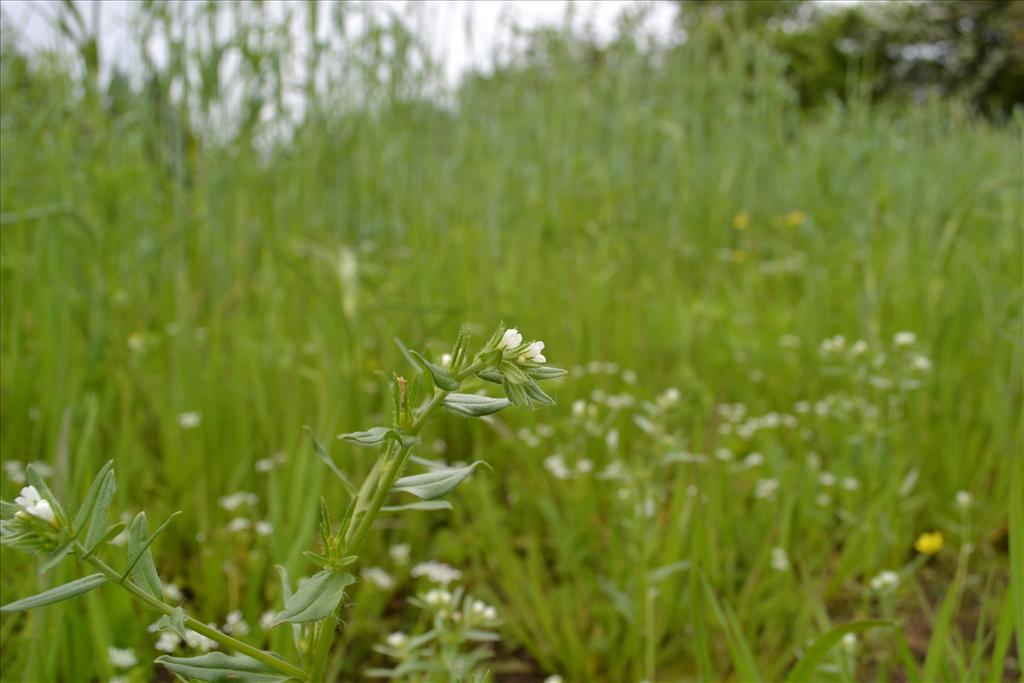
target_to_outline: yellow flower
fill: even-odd
[[[788,227],[795,227],[804,223],[807,217],[805,213],[800,211],[794,211],[789,213],[785,217],[785,222]]]
[[[918,552],[929,555],[933,555],[937,553],[942,549],[944,542],[943,534],[939,531],[922,533],[915,542],[914,547]]]
[[[750,218],[749,214],[745,211],[741,211],[733,218],[732,223],[734,229],[741,231],[747,228],[749,224]]]

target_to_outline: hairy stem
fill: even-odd
[[[229,649],[246,655],[263,663],[284,674],[300,680],[307,680],[306,671],[219,631],[191,617],[185,616],[185,626]],[[157,599],[128,579],[122,581],[120,573],[95,556],[91,556],[86,560],[114,583],[125,589],[135,597],[152,608],[168,616],[174,614],[175,608]],[[77,550],[82,556],[86,549],[77,543]]]

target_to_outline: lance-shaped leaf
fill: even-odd
[[[355,581],[354,577],[348,573],[323,570],[310,577],[300,580],[298,588],[286,601],[284,609],[275,617],[274,625],[282,623],[301,623],[319,620],[331,615],[340,602],[346,587]]]
[[[308,426],[304,428],[309,434],[313,442],[315,452],[327,466],[338,478],[350,496],[356,495],[356,488],[345,474],[336,464],[327,449],[325,445],[316,438],[311,429]]]
[[[381,508],[382,511],[387,512],[414,511],[429,511],[445,509],[452,509],[452,505],[448,501],[440,500],[425,500],[404,505],[392,506],[385,506]]]
[[[510,402],[518,407],[532,409],[534,406],[533,402],[522,383],[515,383],[508,381],[504,381],[503,387]]]
[[[815,641],[785,679],[787,683],[797,683],[813,679],[818,665],[835,645],[839,643],[843,637],[848,634],[875,628],[886,627],[893,627],[894,623],[890,621],[866,619],[847,623],[837,626],[823,634]]]
[[[566,370],[548,365],[542,365],[540,366],[531,368],[526,371],[529,376],[534,379],[540,381],[544,381],[562,378],[568,374]]]
[[[89,518],[87,536],[84,544],[87,553],[93,551],[102,540],[107,529],[107,515],[116,488],[114,471],[110,470],[105,473],[99,487],[93,510]]]
[[[83,561],[87,559],[106,543],[112,540],[120,534],[128,526],[123,522],[118,522],[107,529],[107,530],[101,539],[87,552],[80,557],[80,561]]]
[[[227,655],[218,651],[195,657],[184,657],[162,656],[154,660],[174,673],[187,679],[215,682],[244,681],[246,683],[284,683],[294,678],[282,673],[257,660],[243,654]]]
[[[390,428],[380,427],[375,427],[365,431],[339,434],[338,439],[364,446],[379,446],[389,439],[395,440],[403,446],[408,448],[418,443],[419,438],[414,436],[402,434],[395,430]]]
[[[158,599],[162,600],[162,587],[150,549],[152,543],[175,517],[181,512],[174,512],[150,537],[148,533],[148,528],[145,513],[141,511],[133,520],[129,529],[128,548],[129,563],[122,575],[122,580],[131,573],[134,582]]]
[[[474,394],[452,393],[444,397],[443,407],[452,412],[471,417],[480,417],[493,414],[511,405],[510,400],[503,398],[496,398]]]
[[[0,611],[4,612],[23,611],[51,604],[72,598],[89,591],[107,582],[107,578],[102,574],[96,573],[53,588],[33,596],[0,607]]]
[[[478,377],[489,382],[500,385],[503,383],[503,375],[497,370],[491,369],[489,370],[484,370],[478,373]]]
[[[392,491],[405,492],[410,493],[424,500],[431,500],[442,497],[455,488],[480,464],[489,467],[484,461],[477,461],[464,467],[438,470],[400,478],[392,487]]]
[[[107,474],[112,471],[113,465],[113,461],[108,461],[97,474],[93,481],[87,494],[73,520],[72,529],[76,537],[89,522],[93,515],[100,492],[104,485],[105,479]]]
[[[456,391],[459,387],[459,383],[448,369],[430,362],[416,351],[409,351],[431,375],[436,386],[445,391]]]

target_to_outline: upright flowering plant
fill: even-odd
[[[95,568],[97,572],[2,607],[2,611],[28,610],[74,597],[111,582],[162,614],[157,627],[182,637],[189,631],[214,641],[235,654],[213,652],[195,657],[162,656],[156,660],[180,677],[205,681],[242,680],[273,682],[293,680],[324,681],[328,657],[339,622],[337,616],[348,588],[356,579],[350,571],[379,514],[414,509],[439,509],[450,505],[441,499],[460,484],[482,461],[459,467],[430,467],[422,473],[404,475],[425,424],[441,410],[470,418],[491,415],[513,405],[530,409],[555,402],[538,383],[564,376],[566,371],[547,365],[542,341],[525,342],[518,330],[500,327],[475,355],[469,351],[469,333],[463,329],[450,352],[437,365],[415,351],[402,349],[418,371],[411,379],[395,375],[392,384],[393,419],[391,425],[338,435],[342,441],[381,450],[377,461],[358,489],[337,467],[324,446],[314,439],[315,450],[342,482],[351,497],[342,516],[335,521],[323,499],[320,510],[321,551],[305,553],[320,569],[293,587],[282,571],[285,605],[273,620],[273,625],[289,624],[296,633],[295,643],[303,660],[296,665],[275,652],[263,651],[191,617],[163,600],[163,587],[149,547],[178,512],[150,533],[144,511],[129,524],[106,524],[115,486],[113,463],[107,463],[97,475],[73,519],[66,516],[56,497],[31,467],[26,470],[28,483],[14,503],[1,503],[0,544],[44,556],[42,573],[71,555]],[[99,557],[107,544],[127,530],[128,556],[124,569],[116,570]],[[460,391],[476,378],[501,386],[504,398]],[[408,503],[390,504],[395,496],[411,496],[419,500]],[[489,619],[484,605],[481,613],[480,618]]]

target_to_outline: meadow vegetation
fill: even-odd
[[[450,90],[403,20],[353,4],[327,7],[304,18],[311,34],[332,36],[307,53],[252,6],[153,5],[139,11],[138,42],[166,41],[169,62],[138,59],[138,74],[104,74],[86,25],[67,19],[68,55],[27,56],[5,35],[0,68],[0,316],[0,493],[14,501],[30,463],[62,501],[81,502],[96,472],[112,459],[118,483],[112,509],[160,520],[183,510],[152,547],[166,599],[253,646],[297,655],[290,628],[268,629],[284,600],[275,563],[293,578],[312,574],[322,496],[339,513],[351,495],[318,455],[306,426],[354,482],[371,472],[374,456],[332,436],[389,421],[391,372],[415,376],[399,338],[438,363],[463,323],[481,344],[499,321],[539,335],[568,376],[551,389],[555,407],[433,422],[422,434],[417,456],[450,464],[488,461],[449,496],[453,508],[382,517],[360,550],[347,607],[327,664],[329,680],[357,680],[418,658],[466,663],[501,680],[629,681],[762,680],[998,681],[1019,679],[1024,638],[1023,191],[1020,113],[992,124],[956,100],[927,97],[909,107],[852,96],[802,110],[781,54],[760,38],[707,17],[673,46],[653,46],[628,22],[605,48],[567,31],[537,31],[511,60]],[[156,655],[202,653],[209,639],[146,631],[157,618],[111,586],[69,602],[0,618],[3,680],[161,680]],[[40,576],[36,561],[4,549],[0,573],[4,604],[84,574],[70,562]],[[459,609],[499,635],[478,657],[450,618]],[[402,649],[433,625],[441,629],[429,652]],[[116,544],[104,556],[124,563]]]

